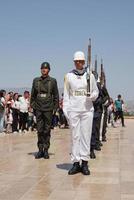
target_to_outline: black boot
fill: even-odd
[[[35,159],[39,159],[44,157],[44,153],[43,150],[39,150],[35,156]]]
[[[86,161],[82,160],[82,162],[81,171],[83,175],[90,175],[90,172],[88,168],[88,161]]]
[[[44,159],[49,159],[48,149],[47,151],[45,148],[44,153]]]
[[[90,158],[92,159],[96,159],[96,156],[94,151],[93,148],[90,152]]]
[[[102,141],[99,141],[99,145],[102,146],[104,145],[100,142]]]
[[[79,162],[75,162],[73,165],[73,167],[69,170],[68,174],[71,175],[73,175],[77,173],[81,172],[81,170]]]
[[[102,138],[102,142],[106,142],[107,140],[106,141],[106,136],[105,136],[103,137]]]
[[[95,147],[96,152],[97,151],[101,151],[101,148],[99,144],[98,143]]]

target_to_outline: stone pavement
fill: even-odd
[[[102,151],[96,153],[98,159],[90,161],[91,176],[85,176],[81,174],[70,176],[67,174],[68,170],[71,167],[69,151],[70,153],[70,135],[69,130],[55,129],[57,130],[52,131],[52,136],[50,152],[50,160],[35,160],[34,155],[37,150],[36,145],[36,133],[28,133],[23,135],[15,134],[0,136],[0,200],[77,200],[134,200],[134,120],[130,119],[126,121],[126,128],[119,127],[117,128],[109,128],[107,136],[108,138],[107,142],[103,145]]]

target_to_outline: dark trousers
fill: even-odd
[[[23,131],[23,130],[27,130],[28,114],[29,113],[25,113],[21,112],[19,114],[20,119],[19,120],[19,129]]]
[[[45,150],[43,149],[48,150],[50,146],[50,139],[51,135],[50,134],[51,130],[52,116],[52,112],[50,111],[40,111],[36,110],[36,116],[37,126],[38,136],[38,140],[37,145],[40,151],[41,151]]]
[[[59,119],[57,115],[55,113],[52,117],[52,128],[56,127],[57,126],[58,126]]]
[[[18,131],[19,115],[19,111],[16,109],[12,109],[13,122],[12,125],[12,132]]]
[[[121,118],[122,126],[124,126],[124,120],[123,111],[116,111],[115,116],[115,121],[120,118]]]
[[[28,116],[27,128],[29,132],[29,128],[32,128],[34,123],[33,118],[33,116]]]
[[[103,123],[102,134],[102,139],[106,139],[106,133],[107,129],[106,131],[107,127],[107,120],[108,118],[107,113],[107,109],[104,113]]]
[[[92,129],[91,142],[91,150],[95,148],[96,145],[99,145],[100,141],[100,131],[101,119],[101,115],[103,114],[99,113],[96,115],[96,113],[94,114],[93,123]]]
[[[62,109],[60,107],[59,112],[59,119],[60,125],[63,125],[64,123],[64,114]]]

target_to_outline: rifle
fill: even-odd
[[[97,72],[97,54],[95,57],[95,65],[94,70],[96,74]]]
[[[87,96],[90,96],[90,74],[91,60],[91,39],[89,39],[88,49],[87,62]]]
[[[98,78],[97,67],[97,54],[95,57],[95,64],[94,69],[92,73],[93,73],[96,80],[97,82]]]
[[[100,79],[101,85],[105,87],[106,89],[106,78],[103,65],[103,59],[101,59],[101,74]]]

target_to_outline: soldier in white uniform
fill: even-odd
[[[75,69],[70,72],[66,74],[64,82],[64,91],[63,110],[65,115],[68,120],[72,136],[72,146],[71,159],[73,163],[73,167],[69,170],[68,174],[71,175],[81,172],[85,175],[89,175],[90,173],[89,169],[88,168],[88,163],[90,152],[90,144],[92,128],[93,115],[94,111],[93,104],[92,102],[95,101],[98,96],[98,90],[94,76],[91,72],[90,75],[90,96],[87,96],[87,69],[84,68],[85,60],[85,56],[83,52],[79,51],[74,54],[74,64],[76,69]],[[80,167],[80,162],[82,162],[81,166]]]

